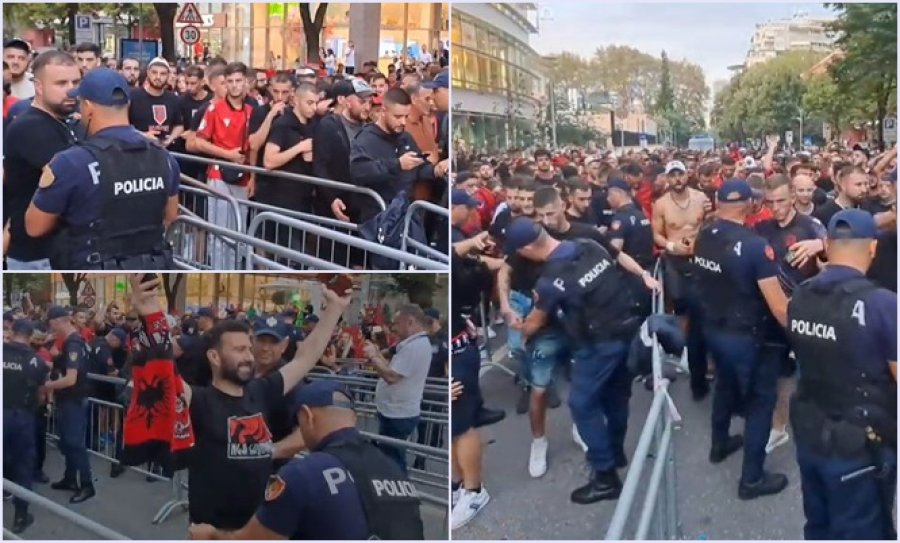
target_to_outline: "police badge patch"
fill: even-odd
[[[44,166],[41,177],[40,177],[38,186],[41,188],[47,188],[53,185],[55,181],[55,176],[49,165]]]
[[[272,501],[278,498],[283,492],[286,487],[286,484],[280,476],[276,475],[271,475],[265,491],[265,501]]]
[[[78,360],[79,354],[79,353],[74,351],[69,353],[69,357],[70,361],[75,362]]]

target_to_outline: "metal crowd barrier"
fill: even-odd
[[[359,390],[371,388],[371,399],[358,404],[358,427],[365,436],[376,443],[406,449],[413,461],[409,470],[410,479],[418,486],[428,487],[432,492],[418,491],[422,502],[448,510],[448,504],[446,496],[449,456],[446,448],[448,433],[447,384],[432,380],[426,385],[426,393],[434,394],[441,390],[445,399],[442,407],[438,401],[423,401],[423,422],[425,426],[423,436],[443,436],[443,448],[425,445],[416,442],[397,440],[377,434],[377,422],[374,409],[374,384],[370,384],[371,377],[349,377],[345,380],[350,388]],[[115,464],[119,463],[118,457],[124,444],[123,427],[125,408],[122,404],[94,397],[88,397],[87,445],[89,454]],[[136,466],[123,466],[130,470],[171,484],[170,497],[159,508],[153,519],[153,524],[163,523],[178,508],[187,510],[187,470],[176,471],[172,477],[167,477]],[[126,387],[128,381],[123,378],[90,373],[87,378],[93,382]],[[48,417],[47,435],[52,440],[58,440],[55,411],[51,411]],[[416,459],[421,459],[423,470],[415,467]],[[330,378],[320,374],[309,374],[313,378]]]
[[[45,509],[52,514],[72,523],[78,527],[87,531],[101,539],[112,540],[129,540],[130,538],[79,514],[45,497],[24,488],[4,478],[3,483],[3,490],[10,493],[16,497],[24,500],[30,504]],[[11,539],[22,540],[20,536],[13,534],[4,528],[3,535],[4,539]]]
[[[334,231],[324,227],[295,219],[271,212],[264,212],[256,215],[248,227],[248,236],[260,239],[263,234],[263,227],[264,223],[280,224],[291,228],[292,232],[297,231],[305,235],[301,240],[303,246],[302,250],[306,250],[305,241],[306,236],[315,236],[358,249],[370,254],[375,254],[397,260],[403,265],[412,265],[424,270],[446,271],[447,263],[426,258],[349,235]],[[346,268],[350,267],[351,255],[348,251]]]
[[[652,539],[656,540],[681,539],[677,497],[677,486],[673,432],[680,428],[681,418],[668,392],[669,380],[664,377],[662,370],[664,354],[655,332],[652,336],[652,363],[654,390],[653,400],[646,420],[642,428],[638,443],[611,521],[605,535],[606,540],[641,540]],[[638,515],[638,523],[632,535],[625,535],[626,524],[635,512],[633,508],[639,488],[645,489],[644,500]],[[653,314],[664,313],[664,293],[662,289],[653,298]],[[652,458],[652,470],[646,482],[641,481],[645,464],[649,464]],[[653,276],[662,283],[662,262],[658,260]]]
[[[267,169],[248,165],[242,165],[220,160],[179,153],[169,153],[177,159],[208,165],[223,166],[236,170],[295,181],[342,191],[365,195],[373,199],[382,210],[386,209],[386,205],[382,197],[373,189],[323,178]]]
[[[431,258],[440,262],[449,263],[449,255],[409,237],[409,231],[413,216],[417,212],[431,212],[446,218],[449,222],[450,214],[449,207],[443,207],[428,201],[418,200],[411,203],[408,208],[404,217],[404,227],[402,240],[400,249],[405,252],[410,252]],[[406,265],[402,264],[400,269],[406,269]]]

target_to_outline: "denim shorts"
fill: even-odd
[[[566,361],[567,352],[564,338],[557,332],[543,332],[528,342],[527,355],[524,362],[527,366],[528,381],[534,388],[547,388],[553,381],[554,370],[558,364]]]
[[[533,308],[533,299],[529,296],[522,292],[513,290],[509,296],[509,302],[511,309],[519,315],[523,319],[528,315]],[[523,337],[521,331],[510,328],[507,332],[507,342],[510,353],[518,359],[525,353],[525,346]]]

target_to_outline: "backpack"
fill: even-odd
[[[371,219],[360,226],[359,232],[363,239],[388,247],[400,250],[404,234],[404,219],[411,202],[408,197],[406,191],[401,191],[390,203],[387,208]],[[376,254],[369,254],[369,268],[376,270],[400,270],[400,262],[392,258]],[[421,214],[417,213],[411,219],[408,234],[409,239],[413,239],[423,244],[428,245],[426,234]]]

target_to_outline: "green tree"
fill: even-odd
[[[661,64],[660,87],[655,106],[655,110],[658,114],[667,115],[675,108],[675,98],[672,86],[670,70],[668,57],[664,49],[661,54]]]
[[[830,66],[830,72],[843,96],[855,96],[861,98],[861,104],[871,120],[878,121],[884,118],[892,105],[896,110],[897,64],[897,4],[870,4],[838,3],[830,5],[840,13],[830,28],[837,35],[836,44],[843,53],[842,58]],[[883,126],[878,122],[878,139],[883,142]]]
[[[29,293],[33,303],[40,304],[46,304],[50,301],[51,287],[50,274],[27,274],[3,274],[3,285],[4,301],[5,305],[12,305],[12,294]]]
[[[394,285],[392,285],[394,290],[403,294],[409,299],[410,303],[416,304],[423,308],[428,308],[434,306],[433,297],[438,288],[437,279],[437,275],[433,274],[395,274],[391,276]]]

